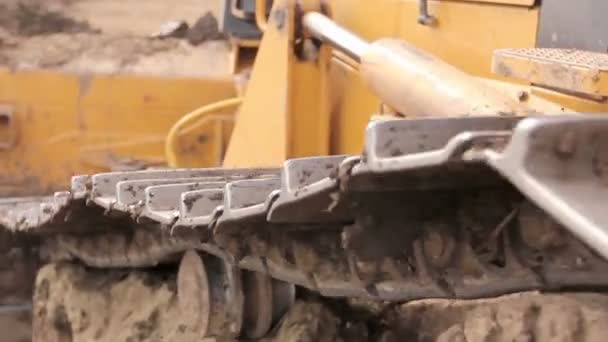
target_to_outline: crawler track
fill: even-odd
[[[54,261],[76,260],[96,268],[150,267],[163,263],[176,263],[185,250],[193,250],[220,258],[229,267],[265,273],[275,279],[304,287],[327,297],[346,297],[397,302],[429,298],[480,298],[527,290],[596,289],[608,286],[608,267],[605,229],[608,217],[601,203],[608,203],[608,154],[608,119],[581,116],[539,119],[491,118],[458,118],[375,122],[368,128],[365,152],[363,156],[338,156],[295,159],[286,162],[282,169],[201,169],[122,172],[74,177],[71,191],[42,199],[6,200],[0,224],[17,236],[36,236]]]

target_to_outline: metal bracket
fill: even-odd
[[[12,148],[16,140],[16,132],[14,116],[14,110],[12,106],[0,105],[0,150],[8,150]]]
[[[417,20],[419,24],[429,26],[433,26],[437,23],[437,19],[433,16],[429,14],[428,7],[428,0],[419,0],[419,13],[418,20]]]

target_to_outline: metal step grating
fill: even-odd
[[[493,66],[493,72],[503,76],[527,80],[531,83],[594,96],[608,96],[608,54],[571,49],[533,48],[520,48],[518,49],[502,49],[494,51]]]

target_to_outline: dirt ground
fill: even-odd
[[[153,39],[149,37],[160,30],[161,25],[170,20],[184,20],[192,26],[202,16],[209,11],[218,17],[220,1],[214,0],[183,0],[175,1],[153,0],[142,1],[86,0],[0,0],[0,63],[14,69],[30,69],[34,68],[56,69],[80,73],[127,73],[190,77],[218,77],[227,75],[229,71],[228,57],[229,47],[224,40],[211,40],[195,47],[183,39],[168,38],[164,39]]]
[[[541,294],[534,291],[487,299],[471,300],[422,300],[399,305],[377,302],[331,300],[321,299],[309,294],[302,295],[283,319],[261,342],[331,342],[335,341],[352,342],[376,341],[387,342],[407,341],[416,342],[529,342],[533,341],[582,342],[604,342],[606,334],[605,328],[608,323],[608,295],[591,293]],[[143,270],[136,272],[93,270],[70,264],[51,264],[42,268],[37,279],[37,289],[34,298],[34,342],[54,342],[119,341],[132,342],[155,341],[200,341],[179,314],[174,270],[147,272]]]

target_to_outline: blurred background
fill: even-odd
[[[218,0],[0,0],[0,66],[14,69],[46,69],[74,71],[80,73],[130,73],[190,77],[225,75],[229,73],[228,56],[230,48],[218,31],[217,20],[220,4]],[[33,278],[38,265],[25,255],[29,251],[21,249],[14,249],[0,259],[0,342],[20,342],[31,341],[31,301]],[[175,33],[185,22],[186,31]]]
[[[217,31],[217,20],[220,4],[219,0],[179,0],[175,1],[155,0],[140,1],[131,0],[0,0],[0,63],[21,69],[29,67],[56,68],[87,72],[143,72],[184,76],[208,74],[224,74],[228,72],[226,55],[229,49],[224,42],[216,42],[221,37]],[[182,35],[185,41],[150,39],[159,35],[174,23],[186,24],[190,28]]]

